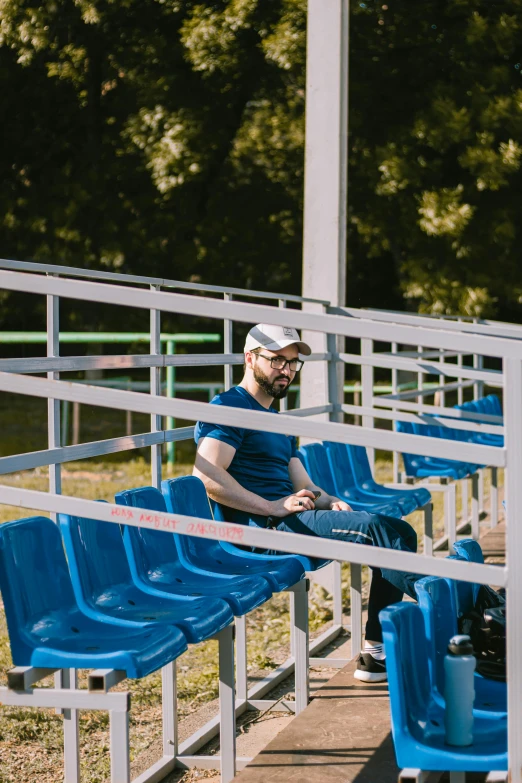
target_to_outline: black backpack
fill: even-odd
[[[505,592],[498,592],[485,585],[481,585],[473,609],[459,618],[458,624],[459,633],[469,635],[473,646],[475,656],[477,660],[476,671],[485,677],[496,680],[506,681],[506,635]]]

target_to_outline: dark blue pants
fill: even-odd
[[[318,510],[311,511],[307,510],[284,518],[276,528],[279,530],[351,542],[416,553],[417,547],[417,535],[411,525],[403,520],[366,512]],[[382,641],[382,633],[379,617],[380,610],[391,604],[401,601],[404,593],[411,597],[416,598],[414,584],[422,575],[388,569],[374,568],[369,598],[366,638],[375,641]]]

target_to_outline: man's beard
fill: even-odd
[[[290,382],[287,376],[282,375],[275,379],[273,383],[270,383],[266,375],[258,368],[257,364],[254,364],[253,371],[254,379],[263,390],[267,394],[275,399],[282,399],[286,397],[289,389]],[[275,382],[283,379],[287,380],[288,382],[284,387],[276,387]]]

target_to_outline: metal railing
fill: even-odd
[[[212,287],[131,277],[89,273],[58,267],[0,262],[0,289],[36,293],[48,297],[48,378],[38,378],[23,373],[43,371],[23,369],[25,360],[8,372],[0,368],[0,391],[48,399],[49,449],[0,459],[0,473],[46,464],[50,465],[50,492],[44,493],[0,485],[0,503],[120,523],[120,507],[63,496],[60,491],[60,462],[151,445],[153,485],[159,486],[161,478],[161,444],[188,436],[187,430],[161,430],[160,416],[212,422],[382,449],[392,452],[408,452],[506,469],[506,499],[511,521],[522,506],[522,350],[521,327],[429,319],[401,314],[326,307],[324,313],[236,301],[238,296],[304,304],[302,298]],[[159,395],[158,373],[167,358],[160,354],[160,318],[162,312],[217,319],[225,325],[225,353],[201,363],[221,363],[225,368],[225,389],[232,383],[230,367],[238,358],[232,354],[232,324],[266,322],[361,340],[361,356],[337,353],[332,339],[327,343],[332,350],[310,356],[311,360],[330,365],[324,404],[267,417],[260,413],[177,398],[164,398]],[[354,577],[352,607],[361,605],[357,566],[364,564],[481,583],[507,586],[508,741],[511,782],[522,783],[522,705],[520,701],[522,674],[519,657],[522,639],[522,574],[514,566],[522,549],[522,530],[512,522],[507,529],[507,567],[480,565],[347,543],[160,513],[155,523],[176,532],[351,563]],[[57,373],[79,368],[62,364],[58,352],[58,304],[61,297],[149,310],[151,314],[151,353],[148,358],[151,375],[151,394],[61,382]],[[439,383],[439,392],[448,393],[475,382],[504,388],[504,426],[493,417],[477,416],[469,423],[459,411],[444,404],[426,406],[422,390],[415,391],[416,403],[396,393],[398,375],[392,375],[394,390],[387,400],[373,395],[373,367],[458,379],[455,383]],[[78,402],[112,409],[146,413],[151,416],[151,432],[67,448],[60,445],[59,401]],[[450,455],[448,441],[387,430],[373,426],[381,419],[396,420],[406,416],[461,429],[505,434],[504,448],[451,440]],[[362,375],[362,405],[345,406],[338,395],[336,366],[359,363]],[[487,356],[502,361],[502,372],[461,364],[452,366],[446,360],[456,355]],[[344,412],[362,417],[363,426],[341,423]],[[124,522],[148,527],[136,508]],[[197,296],[158,290],[166,286],[197,291]],[[412,356],[400,353],[400,346],[427,346]],[[390,344],[392,350],[381,355],[373,350],[375,342]],[[224,300],[199,296],[203,290],[224,295]],[[328,413],[330,422],[311,419],[319,413]],[[352,626],[354,638],[360,637],[360,627]],[[93,277],[97,282],[66,278]],[[152,290],[137,288],[135,284],[150,285]],[[352,615],[352,625],[361,620]]]

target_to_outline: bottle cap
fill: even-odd
[[[448,650],[449,653],[455,656],[473,655],[473,647],[469,635],[456,635],[450,639]]]

